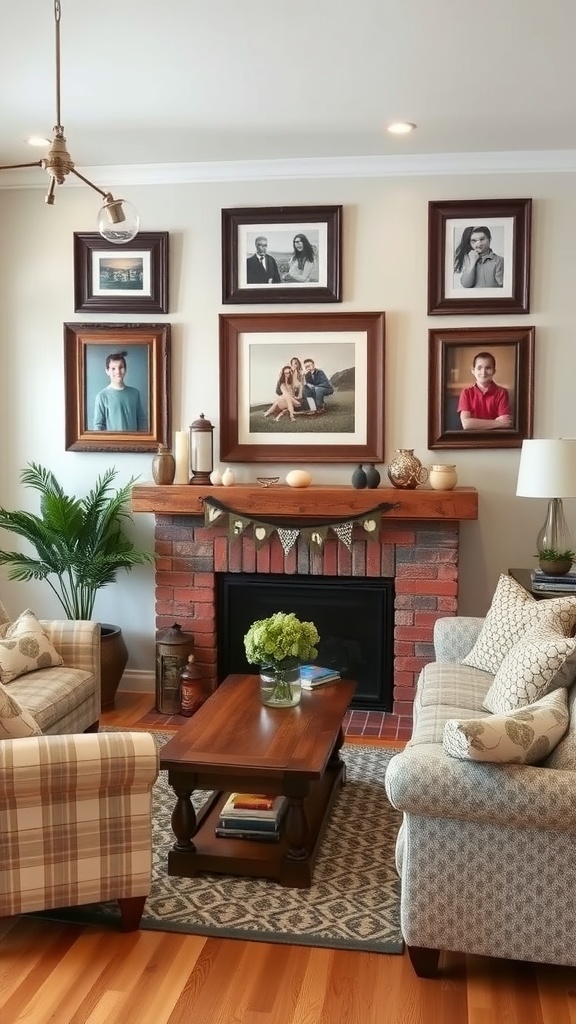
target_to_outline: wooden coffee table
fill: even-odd
[[[168,856],[168,874],[190,878],[200,871],[276,879],[282,886],[310,888],[315,860],[337,791],[345,780],[345,765],[338,754],[344,740],[342,721],[352,699],[356,684],[345,679],[302,694],[300,705],[290,709],[263,707],[259,695],[259,677],[255,675],[231,674],[199,710],[160,751],[160,769],[168,771],[168,778],[177,798],[171,821],[176,840]],[[279,843],[217,837],[214,832],[222,805],[230,791],[284,794],[289,802]],[[199,789],[211,791],[209,799],[197,815],[190,794]]]

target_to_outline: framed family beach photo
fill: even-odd
[[[452,329],[429,330],[429,376],[428,445],[429,449],[520,448],[523,440],[531,438],[533,429],[535,327],[515,327]]]
[[[531,220],[532,199],[449,201],[429,203],[428,231],[428,314],[529,313]]]
[[[135,313],[167,313],[169,308],[168,295],[168,232],[141,232],[132,240],[119,246],[102,238],[99,233],[86,233],[74,232],[74,288],[76,312]]]
[[[294,207],[222,209],[222,303],[341,302],[341,230],[342,206],[306,206]]]
[[[119,323],[94,324],[64,323],[65,399],[65,448],[72,451],[157,452],[159,444],[170,445],[170,324],[125,324]]]
[[[220,314],[220,460],[226,462],[382,462],[384,457],[384,420],[385,314],[376,313],[304,314]]]

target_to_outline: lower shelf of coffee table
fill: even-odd
[[[192,839],[195,849],[189,852],[170,849],[168,857],[168,873],[175,876],[192,877],[201,871],[248,877],[265,877],[278,881],[283,887],[310,888],[313,869],[330,813],[340,787],[344,782],[345,766],[343,762],[330,762],[322,778],[311,784],[310,791],[304,802],[304,809],[308,826],[308,853],[304,859],[293,859],[288,856],[288,847],[283,827],[278,842],[215,836],[215,830],[221,809],[230,792],[214,793],[198,814],[198,828]],[[255,790],[265,792],[264,786],[256,786]]]

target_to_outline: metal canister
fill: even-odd
[[[192,634],[184,632],[178,623],[174,623],[170,628],[158,634],[156,638],[156,671],[155,676],[156,698],[156,710],[160,713],[170,715],[180,713],[181,696],[180,683],[180,672],[186,665],[189,657],[194,651],[194,639]]]

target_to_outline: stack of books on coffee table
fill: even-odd
[[[553,575],[544,573],[541,569],[536,569],[531,572],[532,591],[544,591],[556,593],[563,593],[576,592],[576,572],[572,570],[565,574],[561,575]]]
[[[327,683],[339,680],[341,678],[338,670],[332,668],[313,665],[300,665],[301,688],[310,690]]]
[[[280,839],[280,825],[288,805],[286,796],[272,797],[262,794],[231,793],[222,807],[214,835],[220,837],[245,839],[274,842]]]

